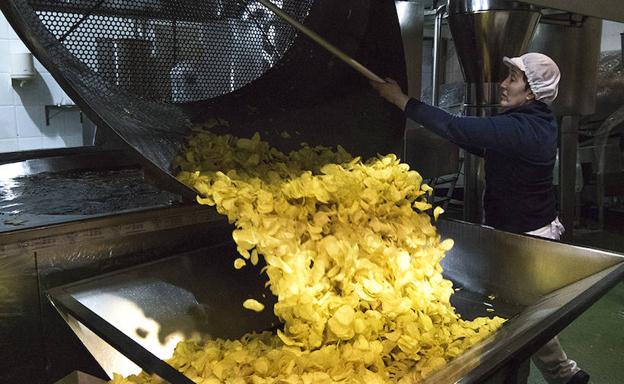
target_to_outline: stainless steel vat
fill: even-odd
[[[143,369],[156,374],[172,383],[191,383],[188,379],[161,360],[171,355],[176,341],[199,335],[211,337],[236,338],[247,332],[274,329],[278,323],[269,310],[259,314],[244,310],[241,305],[243,299],[268,295],[263,286],[264,277],[259,275],[259,268],[235,270],[231,263],[236,254],[233,244],[217,242],[210,246],[151,263],[50,290],[49,297],[55,307],[109,375],[113,372],[128,374]],[[501,382],[499,376],[517,361],[525,360],[546,341],[555,335],[624,276],[624,256],[616,253],[574,246],[542,239],[516,235],[462,222],[440,221],[439,230],[443,236],[454,238],[456,244],[444,261],[445,275],[461,288],[452,301],[465,318],[489,314],[485,308],[494,308],[497,314],[511,318],[495,335],[476,345],[431,376],[423,383],[468,383]]]

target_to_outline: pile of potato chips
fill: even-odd
[[[448,301],[453,291],[451,282],[443,278],[440,261],[453,244],[452,239],[441,240],[426,211],[432,208],[427,201],[428,188],[419,174],[400,162],[395,155],[379,156],[365,162],[340,148],[308,147],[286,154],[271,147],[256,134],[250,139],[199,131],[189,140],[186,153],[177,160],[182,171],[177,178],[198,191],[198,203],[214,206],[236,226],[233,236],[241,257],[232,261],[236,269],[257,264],[259,256],[265,258],[269,287],[278,300],[273,310],[285,325],[278,333],[247,334],[239,340],[217,340],[189,341],[179,343],[169,363],[197,383],[415,383],[498,328],[505,321],[498,317],[463,321]],[[125,378],[116,375],[112,383],[157,383],[158,379],[142,374]],[[262,297],[240,303],[250,310],[263,311]]]

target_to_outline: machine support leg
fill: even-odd
[[[482,197],[484,186],[479,174],[479,170],[481,166],[482,159],[477,156],[467,153],[465,153],[464,164],[464,220],[470,222],[480,224],[482,220]]]
[[[572,239],[575,214],[575,192],[576,170],[576,163],[578,143],[578,129],[580,116],[563,116],[561,121],[560,132],[559,171],[560,179],[559,188],[559,214],[560,220],[565,227],[564,240]]]

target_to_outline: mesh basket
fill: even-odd
[[[258,131],[282,150],[294,149],[301,143],[332,145],[340,144],[353,152],[366,156],[400,150],[404,117],[371,91],[367,81],[295,30],[259,3],[251,0],[4,0],[0,6],[17,33],[68,94],[100,128],[112,130],[139,153],[147,166],[152,167],[161,186],[192,198],[193,194],[173,178],[171,165],[185,139],[190,123],[216,117],[228,122],[231,133],[246,137]],[[384,0],[273,0],[275,4],[372,69],[405,83],[405,69],[402,45],[394,1]]]
[[[69,52],[108,82],[142,98],[167,102],[188,102],[212,98],[237,90],[258,78],[282,58],[296,37],[295,29],[258,3],[251,1],[175,1],[143,0],[131,1],[109,0],[63,2],[46,0],[32,0],[30,4],[43,25]],[[304,0],[296,2],[275,3],[302,22],[309,12],[312,0]]]

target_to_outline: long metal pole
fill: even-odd
[[[438,106],[439,102],[440,69],[441,43],[441,28],[443,15],[446,10],[446,5],[443,5],[437,8],[434,24],[433,58],[432,89],[432,105]]]
[[[274,13],[283,19],[288,23],[306,35],[325,49],[366,77],[368,80],[385,83],[383,79],[371,71],[363,65],[333,45],[313,31],[300,23],[288,14],[268,0],[257,0]]]

